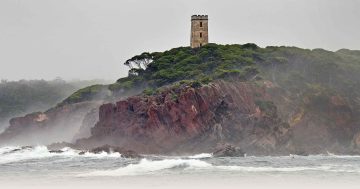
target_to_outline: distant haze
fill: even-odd
[[[360,49],[360,0],[223,0],[219,1],[209,0],[0,0],[0,79],[16,80],[21,79],[52,79],[59,76],[65,79],[86,79],[101,78],[114,80],[127,75],[127,68],[121,64],[134,55],[146,51],[161,51],[180,46],[188,46],[190,41],[190,15],[195,14],[209,14],[209,34],[210,42],[225,44],[232,43],[255,43],[261,46],[276,45],[296,46],[304,48],[322,48],[330,50],[337,50],[341,48]]]

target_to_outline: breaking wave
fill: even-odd
[[[143,159],[137,164],[131,164],[124,167],[113,170],[96,171],[85,174],[78,175],[81,176],[127,176],[142,175],[149,174],[160,171],[168,169],[177,168],[204,168],[211,167],[212,165],[206,162],[200,160],[194,159],[168,159],[157,161],[153,161],[145,159]]]
[[[75,165],[80,167],[84,166],[88,169],[73,174],[81,177],[108,176],[112,177],[121,176],[131,176],[155,174],[169,174],[178,173],[195,174],[220,172],[227,173],[262,173],[297,174],[297,172],[312,173],[316,174],[325,172],[330,173],[343,174],[347,173],[356,174],[360,174],[360,156],[343,156],[331,154],[322,155],[300,156],[296,156],[292,155],[288,156],[266,157],[255,157],[250,156],[245,158],[215,158],[210,154],[203,153],[190,156],[182,156],[178,157],[170,156],[145,156],[146,158],[139,161],[136,159],[123,159],[119,153],[108,153],[104,152],[97,154],[88,152],[82,153],[78,150],[70,148],[64,148],[57,152],[52,152],[45,146],[38,146],[34,147],[0,147],[0,166],[4,165],[3,168],[20,167],[25,165],[25,171],[29,161],[34,165],[44,162],[43,166],[49,166],[51,163],[51,169],[62,169],[56,165],[52,166],[53,162],[61,162],[65,166],[71,167]],[[104,167],[104,162],[108,163]]]
[[[63,158],[71,160],[71,158],[116,158],[121,157],[121,154],[117,153],[109,153],[104,152],[96,154],[88,152],[83,153],[85,154],[79,155],[81,151],[73,149],[68,147],[61,149],[61,153],[51,153],[46,146],[36,146],[34,147],[4,147],[0,148],[0,164],[4,164],[35,159],[42,159],[56,157]]]
[[[132,164],[113,170],[109,170],[95,171],[88,173],[77,175],[81,177],[102,176],[128,176],[145,175],[149,174],[158,173],[162,171],[178,168],[191,171],[196,170],[211,171],[227,171],[250,172],[288,172],[311,171],[330,171],[332,167],[330,166],[304,167],[257,167],[235,166],[216,166],[201,160],[195,159],[168,159],[156,161],[146,160],[148,159],[143,159],[137,164]]]

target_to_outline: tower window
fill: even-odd
[[[200,23],[200,27],[203,27],[203,23],[201,21]]]
[[[202,38],[202,33],[200,33],[200,38]]]
[[[202,43],[200,43],[200,47],[202,47]]]

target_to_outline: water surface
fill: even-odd
[[[124,187],[131,188],[197,188],[201,187],[212,188],[239,188],[239,186],[257,188],[317,188],[321,187],[334,188],[344,187],[351,188],[360,188],[360,156],[339,156],[331,154],[303,156],[255,157],[249,156],[242,158],[216,158],[209,154],[197,154],[190,156],[161,156],[147,155],[140,159],[134,159],[122,158],[120,153],[105,153],[97,154],[87,153],[79,156],[79,151],[64,147],[63,153],[50,153],[46,147],[42,146],[17,150],[20,147],[0,147],[0,188],[120,188]]]

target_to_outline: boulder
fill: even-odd
[[[19,152],[18,151],[30,149],[34,148],[31,146],[22,146],[21,148],[17,148],[10,151],[4,154]]]
[[[117,152],[121,154],[121,157],[128,158],[140,158],[141,156],[137,153],[134,151],[125,149],[118,147],[116,147],[108,145],[102,145],[104,146],[97,147],[90,150],[91,154],[92,153],[98,154],[104,152],[108,153],[112,153]],[[85,153],[80,154],[81,155]]]
[[[232,145],[225,145],[225,146],[218,149],[214,152],[213,151],[213,156],[216,157],[244,157],[245,155],[245,153],[239,148]]]
[[[50,150],[49,153],[54,153],[59,154],[65,152],[61,150]]]

